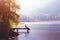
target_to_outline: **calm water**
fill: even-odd
[[[24,25],[27,25],[30,28],[30,32],[28,33],[25,30],[24,32],[20,32],[19,34],[21,34],[17,37],[14,40],[60,40],[60,24],[59,23],[52,23],[52,24],[51,23],[43,23],[42,25],[41,23],[31,23],[31,24],[29,23],[23,24],[22,26],[18,25],[18,27],[23,27]],[[13,39],[12,40],[13,40]]]

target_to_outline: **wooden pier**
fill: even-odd
[[[17,34],[19,30],[27,30],[28,33],[30,29],[31,28],[10,28],[13,30],[17,30]]]

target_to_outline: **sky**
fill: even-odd
[[[19,20],[23,21],[50,21],[54,20],[52,21],[59,20],[60,20],[60,0],[17,0],[17,2],[20,6],[21,4],[21,10],[20,8],[19,13],[23,16],[19,17],[22,18]],[[27,19],[28,19],[29,20],[27,20]]]

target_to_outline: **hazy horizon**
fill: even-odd
[[[50,21],[54,20],[52,21],[56,20],[60,20],[60,0],[18,0],[17,2],[20,6],[21,4],[21,9],[19,11],[20,15],[21,13],[19,20],[21,20],[23,22],[35,22],[46,21]]]

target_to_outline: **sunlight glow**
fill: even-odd
[[[53,3],[53,1],[51,0],[17,0],[17,4],[20,4],[21,6],[21,8],[20,13],[24,15],[30,15],[32,11],[39,9],[43,9],[47,7],[49,5]]]
[[[16,3],[20,5],[20,0],[16,0]]]

